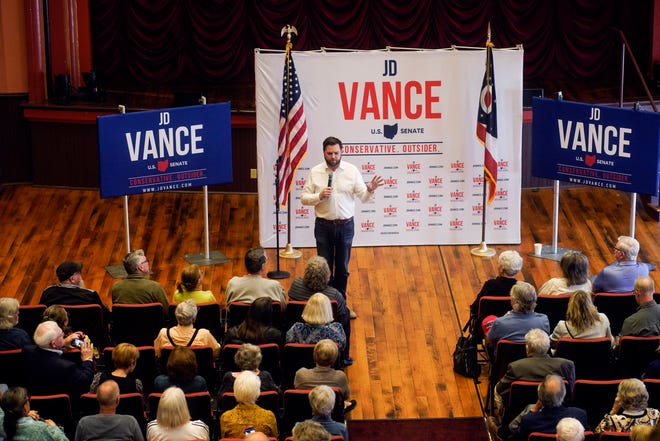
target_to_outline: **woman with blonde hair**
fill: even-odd
[[[191,299],[198,303],[215,302],[217,301],[214,295],[211,291],[202,290],[202,282],[203,274],[198,265],[196,264],[192,264],[182,268],[180,279],[182,280],[177,283],[177,288],[172,299],[176,304]]]
[[[25,330],[15,327],[18,323],[19,317],[19,302],[14,298],[4,297],[0,299],[0,350],[20,349],[28,345],[32,345],[32,340]]]
[[[551,341],[555,342],[561,338],[589,339],[607,337],[614,345],[614,339],[611,333],[609,319],[605,314],[598,312],[597,308],[593,305],[592,298],[590,293],[582,290],[577,290],[570,299],[567,308],[566,319],[559,321],[550,337]]]
[[[595,433],[600,433],[605,431],[624,432],[630,432],[632,427],[645,424],[646,425],[655,426],[660,419],[660,412],[656,409],[648,407],[648,403],[649,395],[643,382],[636,378],[630,378],[622,381],[618,387],[618,391],[611,410],[601,421],[595,429]]]
[[[144,394],[143,385],[142,381],[137,378],[133,378],[132,374],[136,367],[140,354],[136,346],[130,343],[120,343],[112,350],[112,360],[114,367],[114,371],[102,371],[96,373],[90,387],[90,393],[96,393],[98,386],[106,380],[114,380],[118,385],[121,394],[132,393],[136,393]]]
[[[333,321],[333,316],[331,304],[329,298],[321,293],[316,293],[309,298],[301,316],[304,322],[297,322],[287,331],[286,338],[286,343],[300,343],[315,344],[323,339],[329,339],[337,343],[341,352],[344,353],[346,346],[346,337],[342,325]]]
[[[191,421],[191,416],[186,401],[184,393],[180,388],[174,387],[170,387],[163,392],[158,403],[157,418],[147,424],[147,441],[166,441],[209,440],[209,428],[205,423],[199,420]]]

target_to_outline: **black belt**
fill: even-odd
[[[330,220],[322,218],[317,217],[316,220],[321,223],[337,225],[343,225],[352,221],[353,221],[353,217],[351,217],[347,219],[338,219]]]

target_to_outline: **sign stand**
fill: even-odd
[[[204,205],[204,236],[205,248],[204,253],[185,254],[183,257],[189,264],[196,264],[200,266],[208,266],[217,264],[226,263],[232,260],[218,250],[209,251],[209,222],[208,199],[208,185],[203,185]],[[201,95],[199,104],[206,105],[206,97]]]

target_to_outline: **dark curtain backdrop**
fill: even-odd
[[[603,75],[617,68],[620,44],[611,27],[620,25],[622,2],[614,0],[269,0],[94,0],[90,2],[94,69],[104,81],[126,82],[149,85],[204,84],[254,83],[254,48],[283,49],[285,41],[279,34],[285,24],[295,25],[299,33],[294,42],[294,50],[313,50],[321,47],[349,49],[377,49],[386,47],[445,48],[452,45],[484,47],[488,22],[492,28],[492,40],[497,47],[510,47],[521,43],[525,49],[524,80],[560,78],[584,79]]]

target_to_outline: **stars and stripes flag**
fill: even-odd
[[[488,40],[486,47],[487,51],[486,64],[479,101],[478,115],[476,129],[476,134],[479,141],[484,147],[484,176],[485,180],[488,184],[488,205],[490,205],[494,199],[497,185],[497,162],[496,158],[497,124],[496,99],[494,72],[492,53],[493,44]]]
[[[295,173],[307,151],[308,137],[303,101],[299,82],[289,44],[287,43],[285,59],[279,126],[278,153],[279,160],[277,172],[279,176],[278,199],[281,206],[286,206]]]

